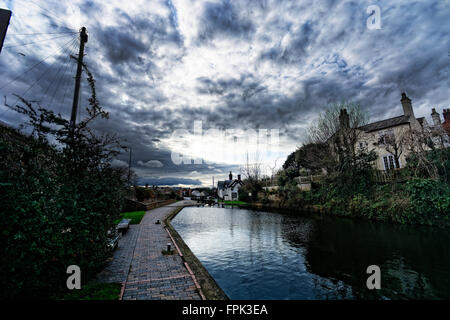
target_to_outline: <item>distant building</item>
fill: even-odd
[[[194,190],[193,190],[191,194],[191,199],[194,200],[204,200],[207,196],[207,195],[204,191]]]
[[[239,190],[242,185],[241,177],[240,175],[236,176],[239,178],[233,180],[233,176],[230,170],[229,176],[229,180],[222,181],[218,181],[217,190],[217,195],[220,199],[225,200],[231,200],[238,201],[239,199],[239,195],[238,197]]]

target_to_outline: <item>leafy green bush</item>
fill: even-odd
[[[422,159],[422,161],[419,160],[420,154],[413,153],[408,156],[407,161],[406,171],[412,176],[419,178],[430,178],[430,169],[435,169],[439,177],[439,180],[443,182],[450,183],[450,148],[441,148],[428,151]]]
[[[149,188],[145,187],[135,187],[135,195],[137,200],[139,201],[143,201],[148,199],[152,196],[152,192]]]
[[[448,184],[429,179],[415,179],[407,182],[406,187],[412,206],[412,208],[418,220],[423,223],[431,224],[433,221],[450,218],[450,187]]]
[[[79,290],[73,290],[69,293],[64,296],[62,300],[118,300],[120,295],[122,285],[118,283],[92,283],[84,286]]]
[[[95,136],[88,127],[89,122],[98,117],[106,118],[107,114],[100,107],[96,99],[92,76],[88,72],[90,79],[92,94],[90,105],[87,109],[88,117],[73,127],[62,117],[41,107],[37,108],[23,98],[20,105],[9,106],[14,110],[26,116],[34,132],[28,137],[22,136],[19,143],[3,130],[0,135],[0,231],[0,264],[2,268],[0,275],[0,298],[24,297],[31,298],[44,298],[65,289],[67,276],[66,271],[69,265],[77,265],[81,268],[82,282],[84,283],[99,271],[110,254],[108,231],[114,227],[114,222],[119,216],[123,199],[127,184],[126,171],[111,166],[111,161],[121,148],[114,136]],[[50,141],[57,143],[51,146]]]

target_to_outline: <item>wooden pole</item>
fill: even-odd
[[[75,81],[75,86],[73,102],[71,117],[71,127],[74,128],[75,126],[77,113],[79,96],[82,68],[84,52],[85,43],[88,41],[88,38],[85,27],[82,27],[80,33],[80,48],[79,50],[77,70]]]

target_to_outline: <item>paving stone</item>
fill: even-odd
[[[129,230],[119,241],[119,245],[110,263],[97,277],[97,282],[116,282],[125,283],[125,288],[123,296],[123,300],[159,300],[163,299],[180,300],[197,300],[201,299],[194,282],[178,254],[170,255],[163,255],[161,251],[167,249],[167,243],[171,243],[172,248],[176,249],[162,224],[155,224],[156,220],[162,221],[176,208],[185,202],[178,202],[148,211],[139,225],[131,225]]]

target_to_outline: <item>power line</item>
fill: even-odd
[[[75,39],[73,39],[71,43],[63,50],[65,53],[69,55],[69,60],[70,58],[71,53],[72,55],[73,47],[76,43]],[[42,96],[46,95],[50,87],[53,83],[52,81],[48,86],[46,90],[44,91]],[[58,69],[55,75],[57,75],[62,68],[66,64],[61,64],[61,65]]]
[[[59,18],[59,16],[55,13],[51,11],[50,10],[43,7],[31,0],[27,0],[27,3],[30,2],[45,11],[52,16],[57,19],[64,23],[65,23],[67,22],[68,21],[61,18]],[[68,29],[70,29],[69,27]]]
[[[65,69],[64,71],[59,78],[58,80],[57,78],[57,84],[48,106],[50,110],[51,109],[53,100],[57,93],[62,81],[66,74],[71,64],[70,65],[71,60],[71,56],[76,50],[75,42],[74,46],[73,44],[68,59],[68,63],[65,64]]]
[[[11,36],[21,36],[36,35],[40,35],[63,34],[76,34],[79,32],[70,31],[72,32],[58,32],[40,33],[8,33],[8,37]]]
[[[75,44],[73,44],[70,52],[68,52],[69,57],[68,61],[67,58],[63,64],[62,62],[60,66],[58,69],[53,78],[49,83],[46,89],[42,95],[41,93],[41,103],[43,104],[45,100],[45,98],[48,103],[48,105],[47,104],[48,109],[51,109],[52,105],[52,103],[56,95],[61,84],[62,79],[63,77],[67,72],[70,66],[70,55],[73,53]],[[51,88],[54,88],[53,95],[52,93],[49,103],[48,100],[47,92],[51,91]],[[60,72],[64,69],[64,72]],[[56,81],[56,86],[55,84]]]
[[[61,76],[57,82],[57,85],[51,99],[49,103],[49,107],[50,109],[52,108],[52,104],[54,99],[61,84],[72,64],[71,65],[70,60],[69,58],[69,63],[67,64],[65,69]],[[64,86],[61,88],[64,89]],[[58,111],[60,109],[59,107]]]
[[[3,47],[3,49],[12,48],[14,47],[25,46],[41,42],[45,41],[50,40],[56,39],[69,36],[74,34],[72,34],[68,35],[68,34],[60,36],[45,39],[41,39],[33,42],[28,43],[24,43],[16,45],[8,46]]]
[[[47,70],[52,66],[50,64],[44,71],[41,75],[41,76],[37,78],[38,79],[34,81],[32,85],[31,85],[19,96],[24,97],[25,97],[26,93],[33,88],[36,84],[37,83],[47,74]],[[19,97],[17,97],[17,100],[13,103],[16,104],[19,99]],[[70,40],[73,41],[73,40],[74,39]]]
[[[22,76],[22,75],[27,73],[32,70],[39,65],[52,56],[64,49],[64,47],[73,41],[73,38],[66,43],[62,45],[64,46],[59,46],[60,48],[56,53],[52,53],[40,61],[35,64],[24,72],[13,79],[0,88],[0,90],[3,89],[9,85],[13,83]],[[76,37],[75,38],[76,40]]]
[[[71,82],[69,80],[68,83],[66,85],[66,89],[64,93],[64,94],[59,110],[60,111],[62,106],[64,105],[64,102],[67,95],[68,91],[70,87]],[[74,71],[75,64],[72,64],[70,71],[70,74],[73,74],[73,69]]]
[[[47,67],[39,78],[24,92],[23,92],[22,96],[25,96],[26,93],[33,88],[35,84],[39,81],[47,74],[47,70],[51,67],[53,66],[51,64],[47,66]]]

